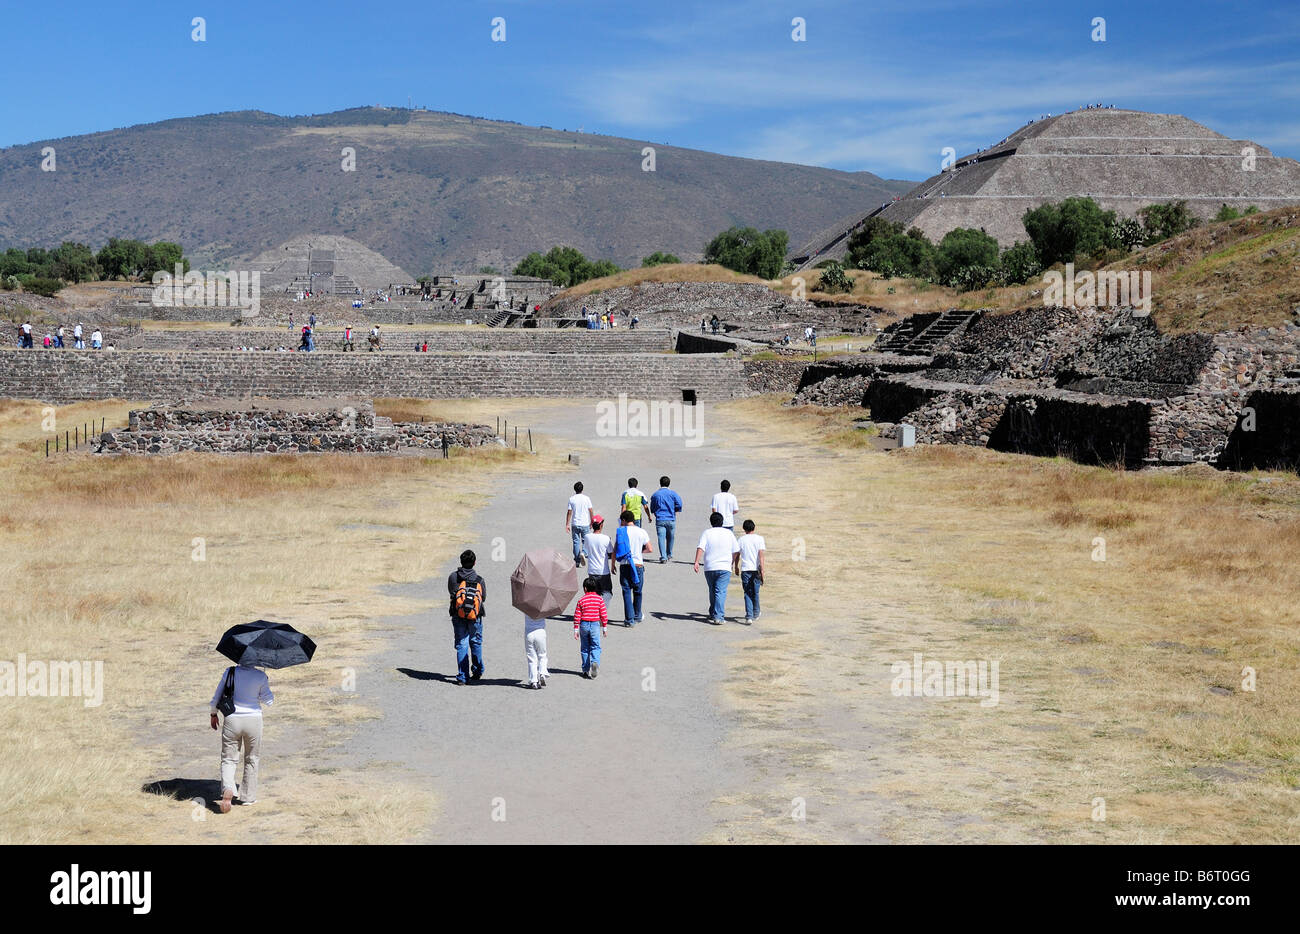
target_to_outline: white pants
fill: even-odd
[[[263,718],[260,714],[233,714],[224,718],[221,740],[221,777],[222,791],[235,791],[235,777],[242,746],[244,763],[243,779],[238,795],[242,802],[249,803],[257,800],[257,786]]]
[[[549,672],[547,668],[547,634],[544,627],[525,633],[525,648],[528,667],[528,680],[530,684],[538,682],[539,678],[549,678]]]

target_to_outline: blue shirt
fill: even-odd
[[[650,503],[650,509],[656,521],[675,521],[675,515],[682,511],[683,505],[681,498],[676,492],[666,487],[662,487],[651,496]]]

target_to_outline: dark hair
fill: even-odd
[[[710,517],[710,522],[712,527],[721,527],[723,524],[723,517],[721,513],[714,511]]]
[[[725,492],[729,491],[731,485],[729,480],[722,480],[720,486],[721,492]]]
[[[573,488],[576,493],[580,493],[583,491],[584,487],[583,483],[580,481],[574,483]]]
[[[602,519],[598,521],[593,519],[592,522],[592,530],[599,532],[603,528],[604,520]]]
[[[660,481],[659,480],[661,486],[666,487],[670,486],[670,478],[667,476],[661,476]]]
[[[596,592],[599,586],[599,582],[595,576],[587,576],[583,582],[583,586],[584,592]]]
[[[468,569],[474,567],[476,560],[476,556],[474,550],[466,549],[460,556],[461,567]]]
[[[620,522],[631,522],[635,521],[635,517],[630,510],[624,510],[620,516]]]
[[[743,531],[750,533],[756,529],[756,525],[752,519],[745,519],[742,525]]]
[[[638,486],[638,481],[636,477],[632,477],[628,479],[628,484],[630,488],[634,488]]]

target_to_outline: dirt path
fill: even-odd
[[[417,586],[434,606],[430,612],[395,621],[391,642],[358,677],[358,685],[384,713],[383,719],[363,725],[343,753],[351,768],[378,761],[399,763],[416,781],[427,782],[441,802],[440,815],[418,838],[430,842],[692,842],[714,824],[711,801],[744,781],[745,768],[737,753],[724,751],[724,737],[734,724],[718,711],[727,644],[754,633],[735,620],[743,618],[743,597],[735,580],[728,601],[728,624],[721,628],[704,623],[705,581],[690,568],[696,542],[707,521],[709,499],[723,477],[731,479],[742,504],[763,478],[755,465],[722,446],[706,422],[703,445],[689,448],[681,438],[597,438],[594,404],[577,404],[517,413],[522,423],[582,451],[582,467],[538,479],[525,478],[481,506],[462,540],[476,551],[489,591],[484,637],[485,677],[478,684],[456,687],[452,629],[446,613],[445,572]],[[553,619],[548,631],[551,685],[541,692],[520,687],[525,668],[521,614],[509,606],[509,575],[524,550],[549,546],[566,553],[570,546],[562,521],[573,481],[580,479],[610,528],[627,477],[636,476],[649,496],[662,474],[669,474],[685,503],[671,565],[647,564],[643,625],[631,630],[611,625],[598,680],[583,680],[569,621]],[[622,623],[621,598],[616,586],[610,618]],[[504,546],[504,560],[492,561],[494,539]]]

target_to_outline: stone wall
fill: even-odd
[[[743,362],[743,373],[749,391],[758,394],[783,393],[788,394],[795,392],[802,378],[804,370],[809,364],[803,361],[787,360],[750,360]]]
[[[382,344],[389,350],[413,350],[417,343],[428,342],[430,352],[498,351],[543,353],[606,352],[658,352],[672,350],[672,334],[665,330],[641,330],[589,331],[585,329],[457,329],[385,331],[381,325]],[[178,350],[235,350],[240,348],[275,349],[282,346],[292,350],[297,347],[301,337],[300,330],[231,327],[222,329],[169,329],[109,328],[104,336],[119,349]],[[341,351],[343,328],[322,327],[318,324],[315,334],[317,351]],[[369,328],[353,327],[353,342],[357,352],[366,352]]]
[[[0,349],[0,397],[38,399],[53,402],[110,398],[136,399],[290,397],[609,397],[625,392],[652,399],[681,400],[683,390],[695,390],[698,399],[713,401],[747,395],[740,358],[730,356],[614,353],[550,354],[502,353],[433,354],[404,352],[304,353],[142,351],[56,352]]]

